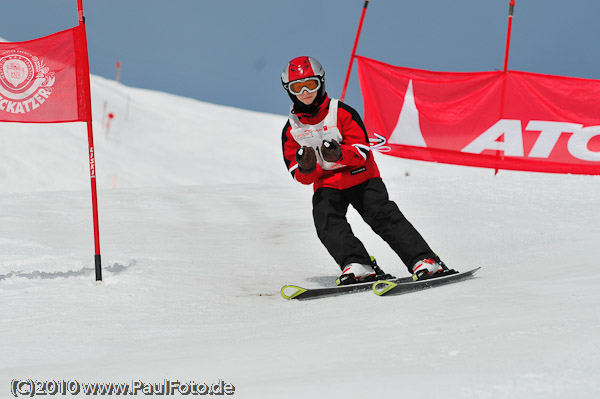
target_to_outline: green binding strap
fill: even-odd
[[[281,290],[281,294],[285,299],[289,300],[293,299],[307,291],[306,289],[293,285],[285,285],[287,286],[283,286]],[[295,290],[290,295],[286,295],[285,290],[287,289],[291,289]]]
[[[379,296],[383,295],[384,294],[398,285],[396,284],[388,281],[382,280],[375,283],[372,288],[374,293]],[[382,288],[377,288],[380,287]]]

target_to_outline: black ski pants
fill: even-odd
[[[397,254],[410,271],[414,263],[422,259],[435,257],[434,253],[420,234],[404,216],[394,202],[389,200],[388,192],[381,178],[374,178],[351,188],[343,190],[326,187],[318,188],[313,196],[313,217],[318,236],[321,241],[342,270],[348,264],[356,262],[370,265],[370,256],[362,243],[353,233],[351,227],[346,218],[347,209],[350,204],[356,209],[363,219]]]

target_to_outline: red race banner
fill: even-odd
[[[364,121],[372,141],[380,143],[379,147],[390,155],[419,160],[492,168],[557,173],[600,174],[600,81],[595,80],[547,75],[516,71],[468,72],[435,72],[394,66],[357,55],[358,73],[364,104]]]
[[[85,121],[91,120],[91,113],[86,98],[89,98],[88,89],[89,85],[87,51],[84,26],[79,26],[41,38],[25,42],[0,43],[0,121],[9,122],[30,122],[39,123]]]

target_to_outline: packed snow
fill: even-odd
[[[96,286],[94,277],[92,217],[86,129],[82,123],[46,125],[0,123],[0,397],[9,398],[17,380],[135,383],[159,383],[167,380],[211,385],[221,380],[236,388],[232,396],[243,398],[600,398],[600,272],[597,255],[600,240],[599,177],[508,172],[411,161],[375,154],[391,197],[449,266],[462,270],[483,267],[473,280],[401,296],[377,297],[371,292],[301,302],[283,300],[279,291],[285,283],[311,287],[331,286],[340,271],[317,239],[311,216],[311,188],[293,182],[282,161],[280,136],[288,100],[282,91],[282,115],[257,113],[130,87],[93,75],[92,89],[101,240],[104,282]],[[409,274],[396,255],[351,210],[349,215],[354,231],[386,271],[401,277]]]

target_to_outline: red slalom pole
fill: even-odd
[[[512,25],[513,16],[515,3],[515,0],[510,0],[509,7],[509,8],[507,35],[504,63],[504,72],[507,72],[508,68],[508,64],[510,44]]]
[[[96,284],[102,283],[102,274],[100,249],[98,211],[97,191],[96,182],[95,151],[94,146],[91,111],[91,101],[89,75],[89,58],[87,50],[87,41],[85,31],[85,17],[84,17],[82,0],[77,0],[79,24],[83,29],[83,33],[84,41],[82,47],[85,47],[85,58],[80,61],[84,64],[85,70],[84,74],[86,95],[85,102],[88,109],[87,131],[88,133],[89,161],[92,199],[93,224],[94,234],[95,254],[94,258],[95,262],[95,270]]]
[[[513,16],[515,3],[515,0],[510,0],[509,5],[507,35],[505,51],[504,64],[503,71],[505,74],[503,81],[501,96],[501,101],[500,118],[502,118],[504,111],[505,98],[506,86],[506,73],[508,73],[508,64],[510,44],[512,25]],[[499,169],[495,168],[494,175],[498,175]],[[499,151],[497,151],[496,154],[498,158],[503,159],[500,155]]]
[[[341,95],[340,100],[343,101],[345,97],[347,87],[349,80],[354,59],[363,23],[366,12],[369,2],[369,0],[365,0],[356,36],[354,43],[352,52],[343,88]]]

